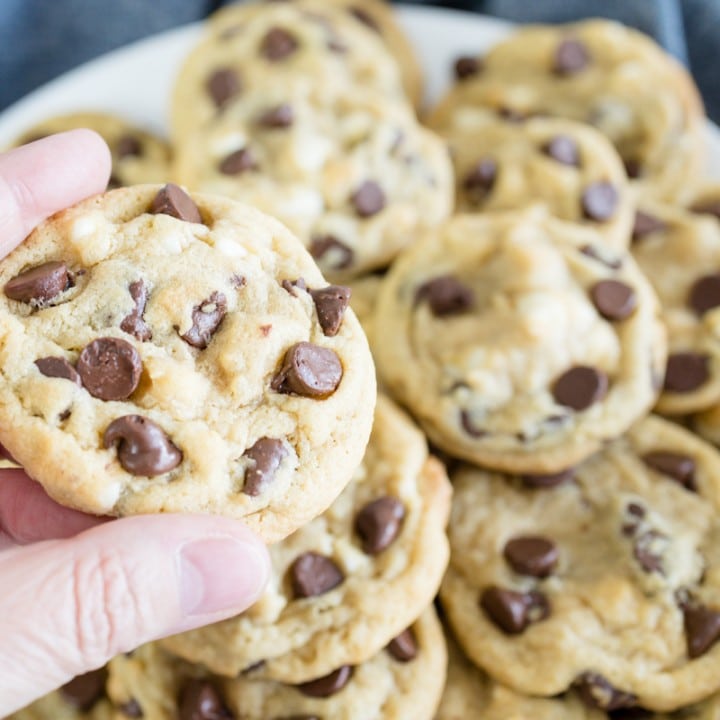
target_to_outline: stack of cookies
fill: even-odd
[[[416,116],[422,85],[412,48],[380,0],[295,0],[236,5],[216,14],[177,75],[170,118],[172,157],[159,140],[98,115],[93,122],[112,141],[117,185],[160,180],[178,184],[123,188],[57,216],[0,265],[1,412],[10,420],[0,439],[59,502],[90,512],[119,515],[165,511],[202,511],[240,517],[272,544],[273,577],[261,601],[240,616],[136,649],[18,713],[15,720],[145,718],[149,720],[418,720],[606,718],[715,719],[720,713],[720,403],[720,189],[702,180],[704,113],[691,77],[646,37],[608,21],[521,29],[481,57],[457,58],[454,85],[421,126]],[[28,130],[25,140],[74,122],[66,117]],[[431,604],[439,588],[444,628]],[[374,361],[381,390],[376,403]]]

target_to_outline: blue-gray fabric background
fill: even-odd
[[[0,0],[0,110],[36,87],[65,71],[100,54],[150,34],[200,19],[226,2],[222,0]],[[720,30],[720,0],[454,0],[443,2],[418,0],[417,4],[442,6],[475,11],[513,20],[558,22],[593,16],[614,18],[636,27],[655,37],[667,49],[690,67],[702,91],[709,113],[716,121],[720,121],[720,73],[718,69]],[[152,83],[152,69],[148,68],[146,81]]]

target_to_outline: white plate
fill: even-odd
[[[6,147],[20,134],[32,125],[53,115],[80,110],[95,110],[115,113],[160,134],[165,134],[171,88],[179,65],[201,34],[201,22],[150,37],[105,55],[63,75],[35,91],[0,115],[0,147]],[[452,10],[403,6],[399,8],[400,19],[416,46],[426,74],[428,101],[436,101],[450,81],[452,64],[459,55],[482,53],[512,30],[511,24],[481,15]],[[708,173],[720,180],[720,129],[708,122]]]

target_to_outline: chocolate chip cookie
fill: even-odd
[[[664,205],[641,203],[634,225],[632,252],[639,265],[653,284],[663,308],[663,316],[668,332],[669,354],[663,389],[657,407],[660,412],[670,414],[685,414],[710,408],[720,401],[720,222],[711,214]]]
[[[142,717],[154,720],[198,720],[202,708],[206,717],[227,720],[287,720],[294,719],[391,720],[431,720],[440,698],[445,677],[446,651],[441,628],[433,610],[429,608],[415,624],[370,660],[354,667],[341,666],[326,676],[295,686],[255,678],[251,672],[234,679],[226,679],[210,676],[198,666],[191,666],[166,654],[156,645],[145,646],[129,657],[120,656],[111,662],[108,690],[114,703],[119,706],[130,704],[139,707]],[[117,712],[115,720],[124,720],[125,715]]]
[[[450,455],[508,472],[557,473],[587,457],[606,441],[616,437],[653,405],[665,365],[665,340],[657,300],[649,284],[628,254],[607,248],[596,231],[549,218],[542,207],[521,212],[458,216],[405,252],[392,267],[382,285],[373,320],[374,352],[381,381],[411,410],[434,443]]]
[[[239,617],[164,640],[165,648],[191,662],[201,663],[213,672],[230,677],[254,667],[253,676],[293,683],[303,682],[325,674],[342,665],[356,665],[371,658],[415,620],[434,598],[449,558],[444,526],[449,512],[450,487],[442,465],[428,454],[425,439],[412,423],[389,399],[379,396],[371,438],[363,462],[350,485],[323,515],[270,549],[274,570],[269,587],[258,604]]]
[[[33,126],[22,134],[13,145],[22,145],[58,133],[80,128],[88,128],[100,134],[109,146],[112,156],[112,173],[109,184],[110,188],[147,183],[159,183],[168,181],[170,177],[170,149],[167,143],[157,136],[139,128],[121,118],[109,114],[94,112],[80,112],[50,118]]]
[[[371,427],[375,395],[374,368],[363,332],[347,304],[347,289],[327,284],[302,246],[282,225],[247,206],[223,198],[187,195],[179,186],[169,185],[121,189],[88,200],[43,223],[0,267],[0,384],[1,444],[61,503],[91,513],[119,515],[154,512],[206,512],[241,518],[267,541],[277,541],[322,512],[345,487],[361,460]]]
[[[551,696],[573,688],[588,702],[607,711],[638,707],[667,712],[704,699],[720,688],[720,571],[720,456],[715,449],[675,424],[649,416],[584,463],[562,474],[508,477],[467,467],[453,474],[455,497],[450,525],[451,565],[441,591],[442,602],[458,639],[469,656],[494,679],[522,693]]]
[[[497,45],[482,59],[466,58],[457,65],[459,81],[435,110],[430,120],[431,125],[438,128],[448,127],[458,115],[503,116],[521,120],[536,115],[557,116],[590,124],[606,135],[618,151],[634,184],[643,195],[668,200],[680,199],[689,192],[702,172],[704,157],[703,151],[704,115],[699,94],[689,74],[649,38],[622,25],[604,20],[593,20],[569,25],[524,27]]]
[[[634,202],[623,166],[614,148],[604,136],[592,128],[568,121],[543,118],[533,119],[523,123],[506,119],[480,119],[473,115],[458,112],[453,118],[453,124],[442,133],[448,141],[455,169],[456,187],[456,208],[462,212],[479,212],[524,208],[530,201],[543,203],[555,217],[591,227],[602,233],[608,246],[623,249],[628,247],[633,217]]]

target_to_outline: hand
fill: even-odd
[[[130,650],[147,641],[223,619],[241,612],[259,597],[270,574],[266,547],[240,523],[223,517],[168,515],[140,516],[112,521],[91,517],[55,504],[21,469],[0,469],[0,718],[69,681],[73,677],[99,667],[116,654]],[[47,138],[0,156],[0,259],[9,253],[47,216],[104,189],[110,172],[110,153],[100,138],[91,131],[79,130]]]

